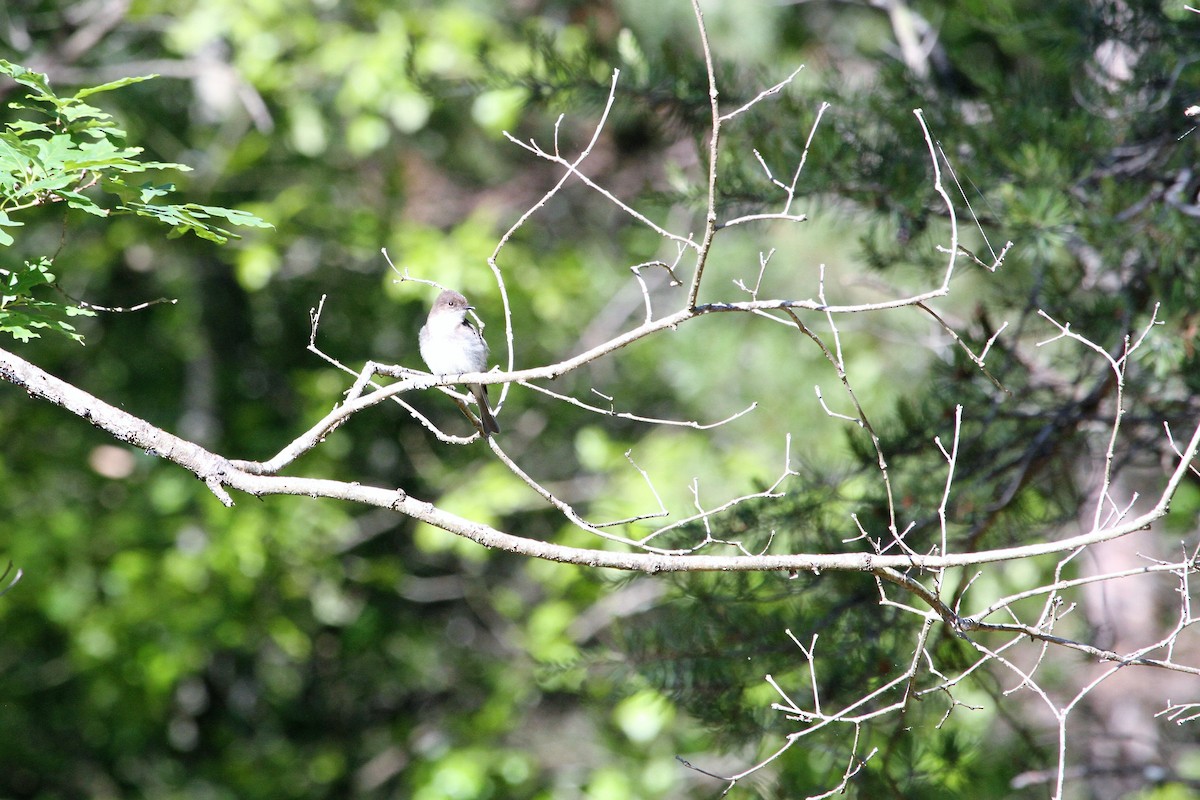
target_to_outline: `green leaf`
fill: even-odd
[[[0,210],[0,246],[7,247],[16,242],[11,232],[3,229],[22,225],[9,214],[55,201],[65,201],[66,208],[104,218],[116,211],[154,219],[170,227],[170,237],[191,233],[219,244],[237,236],[232,227],[272,227],[251,213],[191,203],[158,203],[175,190],[173,183],[146,183],[135,190],[122,176],[157,170],[187,171],[191,168],[179,163],[139,160],[144,149],[124,145],[125,134],[107,111],[83,101],[90,96],[149,80],[152,76],[129,77],[82,89],[69,98],[55,95],[46,76],[0,59],[0,73],[32,91],[8,105],[24,116],[5,124],[0,134]],[[15,271],[0,271],[0,284],[4,292],[0,307],[15,315],[17,305],[39,317],[12,322],[10,333],[28,338],[40,327],[34,321],[43,322],[75,338],[73,330],[53,320],[58,316],[84,313],[68,303],[33,300],[29,293],[34,287],[55,281],[47,261]],[[97,183],[118,201],[85,190]]]
[[[223,244],[230,238],[240,238],[230,230],[208,222],[211,218],[222,218],[230,225],[260,228],[273,228],[271,224],[248,212],[191,203],[164,205],[155,205],[144,203],[129,203],[122,207],[137,215],[155,219],[173,228],[169,238],[174,238],[190,232],[204,239]]]
[[[175,190],[174,184],[165,184],[157,186],[147,183],[140,186],[140,201],[147,204],[157,197],[164,197]]]
[[[275,226],[246,211],[221,207],[187,204],[192,208],[200,210],[210,216],[226,218],[230,224],[263,229],[269,229]]]
[[[54,132],[50,127],[42,123],[28,120],[15,120],[6,124],[10,130],[23,134],[33,133],[33,132],[50,134]]]
[[[40,180],[28,184],[23,187],[23,193],[27,195],[33,195],[43,192],[52,192],[56,190],[64,188],[73,183],[76,179],[75,175],[62,172],[56,172]]]
[[[66,199],[69,207],[81,210],[99,217],[107,217],[110,213],[108,209],[101,207],[86,196],[78,192],[72,191],[63,191],[57,193],[59,197]]]
[[[74,102],[63,106],[61,112],[63,118],[69,122],[74,122],[91,119],[104,122],[112,119],[111,115],[98,108],[82,102]]]
[[[49,84],[48,78],[45,74],[34,72],[16,64],[0,59],[0,74],[6,74],[18,83],[38,90],[42,96],[53,97]]]
[[[186,164],[171,162],[138,162],[138,166],[145,170],[170,170],[182,172],[190,172],[194,169]]]
[[[81,90],[74,95],[75,99],[80,100],[94,94],[107,91],[110,91],[157,78],[158,74],[150,74],[146,75],[126,77],[112,81],[93,87],[86,88]]]
[[[0,209],[0,245],[6,246],[10,245],[14,242],[14,238],[7,232],[2,229],[5,227],[21,227],[25,224],[11,219],[5,210]]]
[[[32,289],[38,286],[47,285],[53,282],[55,277],[49,270],[53,263],[48,259],[44,258],[36,263],[25,262],[24,268],[3,273],[3,281],[4,295],[0,300],[0,308],[5,307],[9,302],[23,298],[30,295]]]
[[[37,330],[47,330],[61,334],[79,343],[83,344],[83,336],[78,333],[75,327],[64,321],[51,318],[44,318],[20,311],[0,311],[0,332],[7,333],[17,340],[24,342],[41,337]]]
[[[20,173],[32,166],[33,160],[37,154],[37,149],[32,145],[22,141],[17,137],[6,133],[0,135],[0,171],[11,173]]]
[[[40,335],[33,332],[30,328],[9,319],[15,320],[19,316],[6,312],[0,312],[0,332],[7,333],[19,341],[26,342],[35,338],[40,338]]]
[[[38,287],[53,284],[55,276],[50,270],[52,263],[48,258],[44,258],[35,263],[26,262],[23,269],[11,271],[0,270],[0,280],[3,286],[3,293],[0,297],[0,332],[7,333],[21,342],[40,337],[38,331],[45,330],[54,331],[82,344],[83,338],[70,323],[66,322],[62,317],[95,316],[95,312],[88,308],[55,300],[40,300],[32,297],[32,290]]]

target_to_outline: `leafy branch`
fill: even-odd
[[[220,245],[237,236],[233,227],[271,228],[270,224],[247,212],[193,203],[162,202],[174,189],[174,184],[131,183],[130,176],[161,170],[190,171],[186,164],[142,160],[143,148],[124,146],[125,132],[108,113],[84,101],[91,96],[148,80],[154,76],[128,77],[83,89],[68,97],[59,96],[52,89],[46,75],[0,59],[0,73],[26,89],[24,96],[7,104],[17,115],[0,130],[0,246],[11,247],[23,222],[16,218],[21,212],[57,203],[99,217],[127,215],[149,218],[171,227],[170,237],[190,233]],[[82,337],[64,318],[94,314],[87,305],[61,298],[34,298],[33,291],[39,287],[56,285],[52,258],[46,257],[18,268],[0,267],[0,330],[22,341],[40,337],[40,330],[53,330],[82,343]]]

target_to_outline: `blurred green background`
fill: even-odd
[[[774,751],[797,725],[774,712],[762,675],[807,674],[784,630],[830,632],[831,697],[863,693],[911,657],[911,629],[877,606],[874,583],[857,577],[645,579],[515,558],[384,512],[306,498],[241,498],[228,510],[188,473],[116,443],[65,412],[0,386],[0,553],[25,575],[0,601],[0,796],[18,798],[675,798],[718,795],[724,784],[679,762],[730,775]],[[175,297],[180,302],[78,321],[87,346],[51,337],[16,346],[19,355],[125,410],[231,458],[266,459],[329,410],[351,381],[307,351],[310,311],[326,295],[317,344],[353,368],[369,359],[421,368],[415,338],[434,291],[388,269],[381,247],[409,274],[462,290],[480,311],[496,363],[507,363],[501,300],[487,262],[501,236],[561,175],[502,136],[552,145],[556,119],[567,155],[589,141],[616,66],[622,71],[611,119],[584,171],[659,224],[684,235],[702,230],[708,89],[690,4],[621,2],[146,1],[77,3],[24,0],[0,9],[0,56],[47,74],[60,91],[150,72],[162,77],[96,98],[152,157],[195,167],[173,178],[185,200],[250,210],[275,226],[219,248],[195,237],[166,238],[146,221],[34,209],[5,260],[52,255],[66,295],[109,307]],[[1142,351],[1132,434],[1154,461],[1163,419],[1195,421],[1197,260],[1196,139],[1181,111],[1200,91],[1193,63],[1200,21],[1177,4],[969,3],[914,3],[936,29],[923,77],[898,48],[904,5],[730,2],[704,2],[725,108],[734,108],[804,64],[793,86],[730,123],[722,167],[721,218],[778,209],[782,201],[751,152],[790,178],[823,100],[834,104],[818,128],[793,208],[810,222],[748,226],[722,233],[711,257],[701,301],[744,300],[772,248],[761,297],[814,297],[822,264],[830,301],[873,301],[938,285],[948,229],[913,108],[922,107],[989,239],[958,208],[965,243],[984,260],[1010,238],[1018,244],[1000,276],[966,265],[939,310],[977,347],[1005,320],[1016,343],[1048,336],[1029,322],[1040,307],[1108,344],[1146,323],[1157,300],[1170,332]],[[755,412],[706,432],[601,417],[515,386],[506,393],[502,446],[537,479],[596,522],[655,511],[656,498],[625,454],[646,470],[675,518],[763,489],[781,474],[790,433],[794,494],[778,513],[756,503],[722,521],[718,536],[793,551],[839,549],[881,499],[862,435],[820,410],[814,383],[836,411],[852,413],[834,372],[808,340],[751,316],[712,315],[557,380],[548,388],[645,416],[713,422],[757,403]],[[979,460],[962,466],[967,496],[994,499],[1015,467],[1002,458],[1053,419],[1057,448],[975,544],[1013,543],[1033,524],[1072,519],[1081,506],[1070,468],[1099,413],[1061,414],[1101,369],[1064,350],[1033,364],[1001,345],[996,368],[1024,410],[1013,415],[928,318],[902,311],[844,319],[840,337],[858,393],[894,454],[915,459],[895,477],[906,510],[937,508],[943,476],[927,448],[954,402],[974,402]],[[629,266],[677,256],[674,246],[574,180],[505,244],[498,258],[512,300],[515,368],[551,364],[640,322],[643,301]],[[518,535],[593,548],[602,542],[573,528],[479,446],[446,447],[393,404],[360,414],[288,471],[392,487]],[[857,797],[1010,797],[1015,774],[1054,764],[1054,737],[1007,720],[1009,758],[985,757],[997,706],[938,725],[944,708],[919,709],[880,735],[889,745],[849,790]],[[728,796],[800,797],[836,785],[846,763],[845,733],[792,751]],[[470,431],[450,400],[430,391],[409,399],[450,432]],[[1195,490],[1188,486],[1176,509],[1175,541],[1194,534]],[[685,292],[648,270],[658,311],[681,307]],[[1095,54],[1113,40],[1126,48],[1127,74]],[[961,531],[979,533],[975,512],[964,499]]]

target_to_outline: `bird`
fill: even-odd
[[[481,334],[467,318],[467,312],[474,310],[463,294],[452,290],[444,290],[437,297],[419,334],[419,348],[421,356],[432,373],[439,376],[455,375],[486,371],[489,348]],[[486,386],[477,383],[466,386],[477,401],[483,437],[501,432],[488,404]]]

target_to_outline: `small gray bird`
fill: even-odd
[[[474,309],[463,295],[455,291],[445,290],[438,295],[419,334],[419,345],[421,356],[433,374],[443,376],[486,371],[489,348],[482,336],[467,318],[467,312]],[[479,415],[485,437],[501,431],[490,410],[487,398],[487,388],[481,384],[468,384],[467,388],[474,395],[479,407]]]

